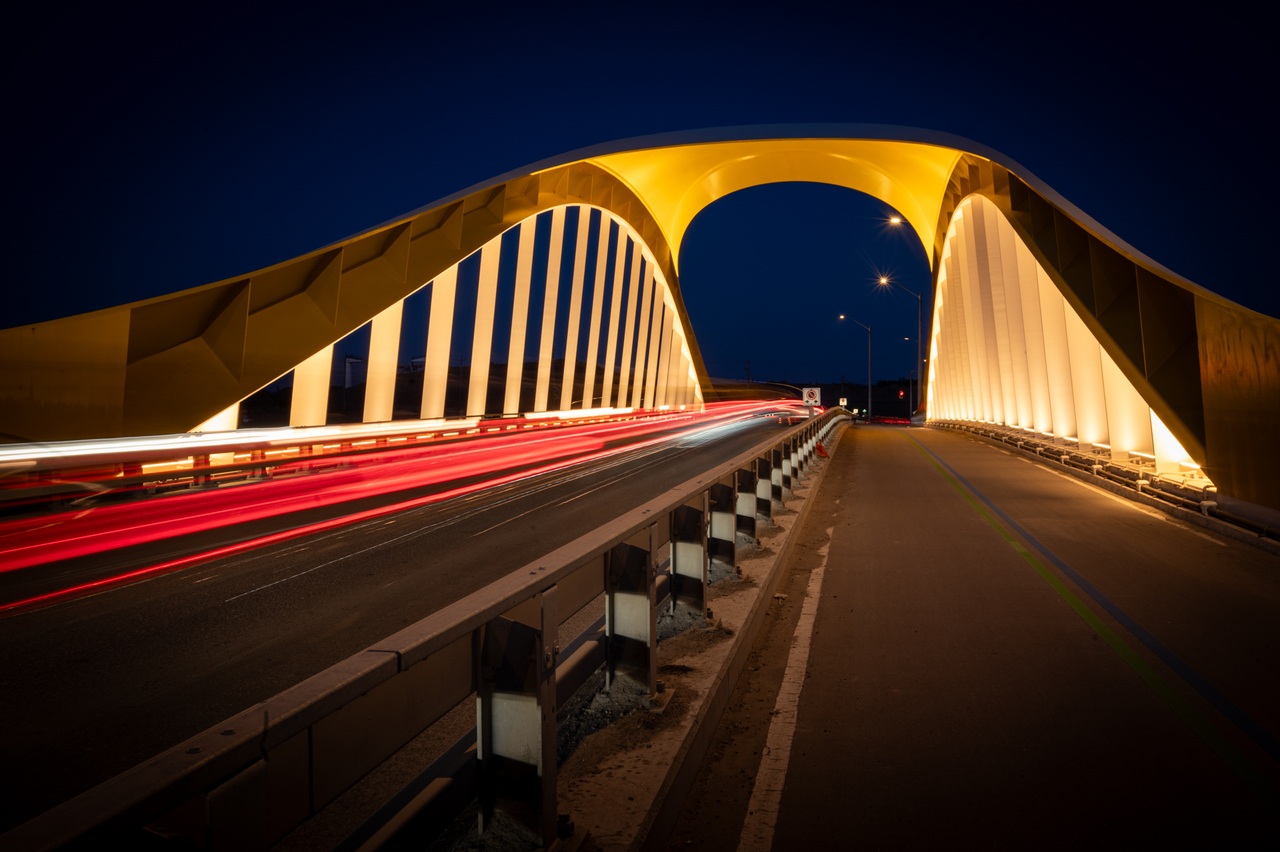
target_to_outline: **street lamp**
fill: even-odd
[[[868,334],[868,374],[867,389],[868,393],[867,412],[866,420],[868,425],[870,424],[871,394],[871,328],[855,319],[851,321],[861,326],[867,330]],[[843,320],[847,319],[844,314],[840,314],[838,319]]]
[[[922,358],[921,343],[922,315],[922,300],[921,295],[907,288],[899,283],[882,276],[879,280],[879,286],[896,286],[918,299],[918,306],[917,351],[916,367],[917,375],[922,378]],[[913,413],[920,406],[920,401],[917,397],[914,401]],[[920,381],[915,384],[917,389],[915,396],[919,396]]]

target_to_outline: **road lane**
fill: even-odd
[[[1276,828],[1276,817],[1243,779],[947,480],[901,429],[861,428],[847,431],[814,508],[810,542],[791,569],[803,579],[825,545],[829,553],[772,848],[837,848],[854,842],[874,848],[921,848],[972,842],[995,847],[1109,847],[1127,843],[1244,843]],[[1271,555],[1132,507],[973,438],[939,430],[909,430],[960,475],[1272,734],[1280,701],[1280,567]],[[1087,607],[1092,620],[1118,638],[1189,707],[1203,717],[1273,791],[1280,774],[1276,762],[1044,556],[1051,576]],[[735,849],[746,812],[716,812],[720,791],[755,769],[749,757],[733,752],[734,733],[721,730],[674,840],[692,848]],[[737,731],[771,722],[759,709],[756,718],[734,718]],[[772,707],[775,683],[753,706]],[[781,673],[777,659],[748,664]],[[1011,532],[1014,543],[1033,553],[1033,543]]]
[[[6,742],[0,789],[5,829],[366,647],[693,476],[746,451],[780,428],[776,418],[714,429],[552,474],[248,552],[87,598],[0,620],[0,691],[0,726]]]

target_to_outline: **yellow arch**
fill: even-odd
[[[785,182],[813,182],[841,186],[875,196],[904,214],[929,256],[939,212],[949,178],[963,151],[938,145],[898,141],[851,139],[789,139],[785,138],[664,147],[606,155],[588,160],[622,179],[647,206],[663,230],[677,260],[685,232],[696,215],[709,204],[736,191],[765,184]]]
[[[0,331],[0,440],[47,440],[183,432],[228,408],[365,323],[517,222],[561,204],[588,204],[608,211],[640,235],[664,274],[700,386],[707,376],[680,292],[677,257],[690,221],[707,205],[737,190],[773,182],[802,181],[839,185],[872,195],[901,211],[927,251],[936,282],[947,230],[961,199],[979,193],[995,205],[1103,350],[1180,443],[1226,493],[1280,510],[1280,454],[1271,445],[1280,425],[1280,321],[1255,313],[1182,278],[1135,250],[1007,157],[968,140],[924,130],[860,124],[721,128],[623,140],[569,153],[502,175],[355,236],[272,267],[190,290],[66,319]]]

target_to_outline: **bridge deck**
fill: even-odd
[[[853,840],[873,848],[936,847],[970,839],[988,846],[1108,846],[1126,841],[1242,840],[1275,831],[1277,779],[1274,734],[1280,731],[1280,577],[1275,557],[1109,495],[967,436],[942,431],[866,427],[845,432],[783,586],[788,595],[767,622],[672,839],[676,848],[735,849],[837,848]],[[791,680],[798,703],[778,698],[790,652]],[[1229,719],[1233,706],[1257,724],[1251,738]],[[806,673],[791,644],[812,635]],[[807,619],[802,612],[806,589],[820,594]],[[1001,519],[974,490],[1008,515]],[[1080,582],[1111,603],[1105,608]],[[1211,689],[1191,685],[1198,675]]]

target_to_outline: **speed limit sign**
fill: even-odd
[[[803,388],[803,401],[805,405],[815,406],[820,404],[820,388]]]

